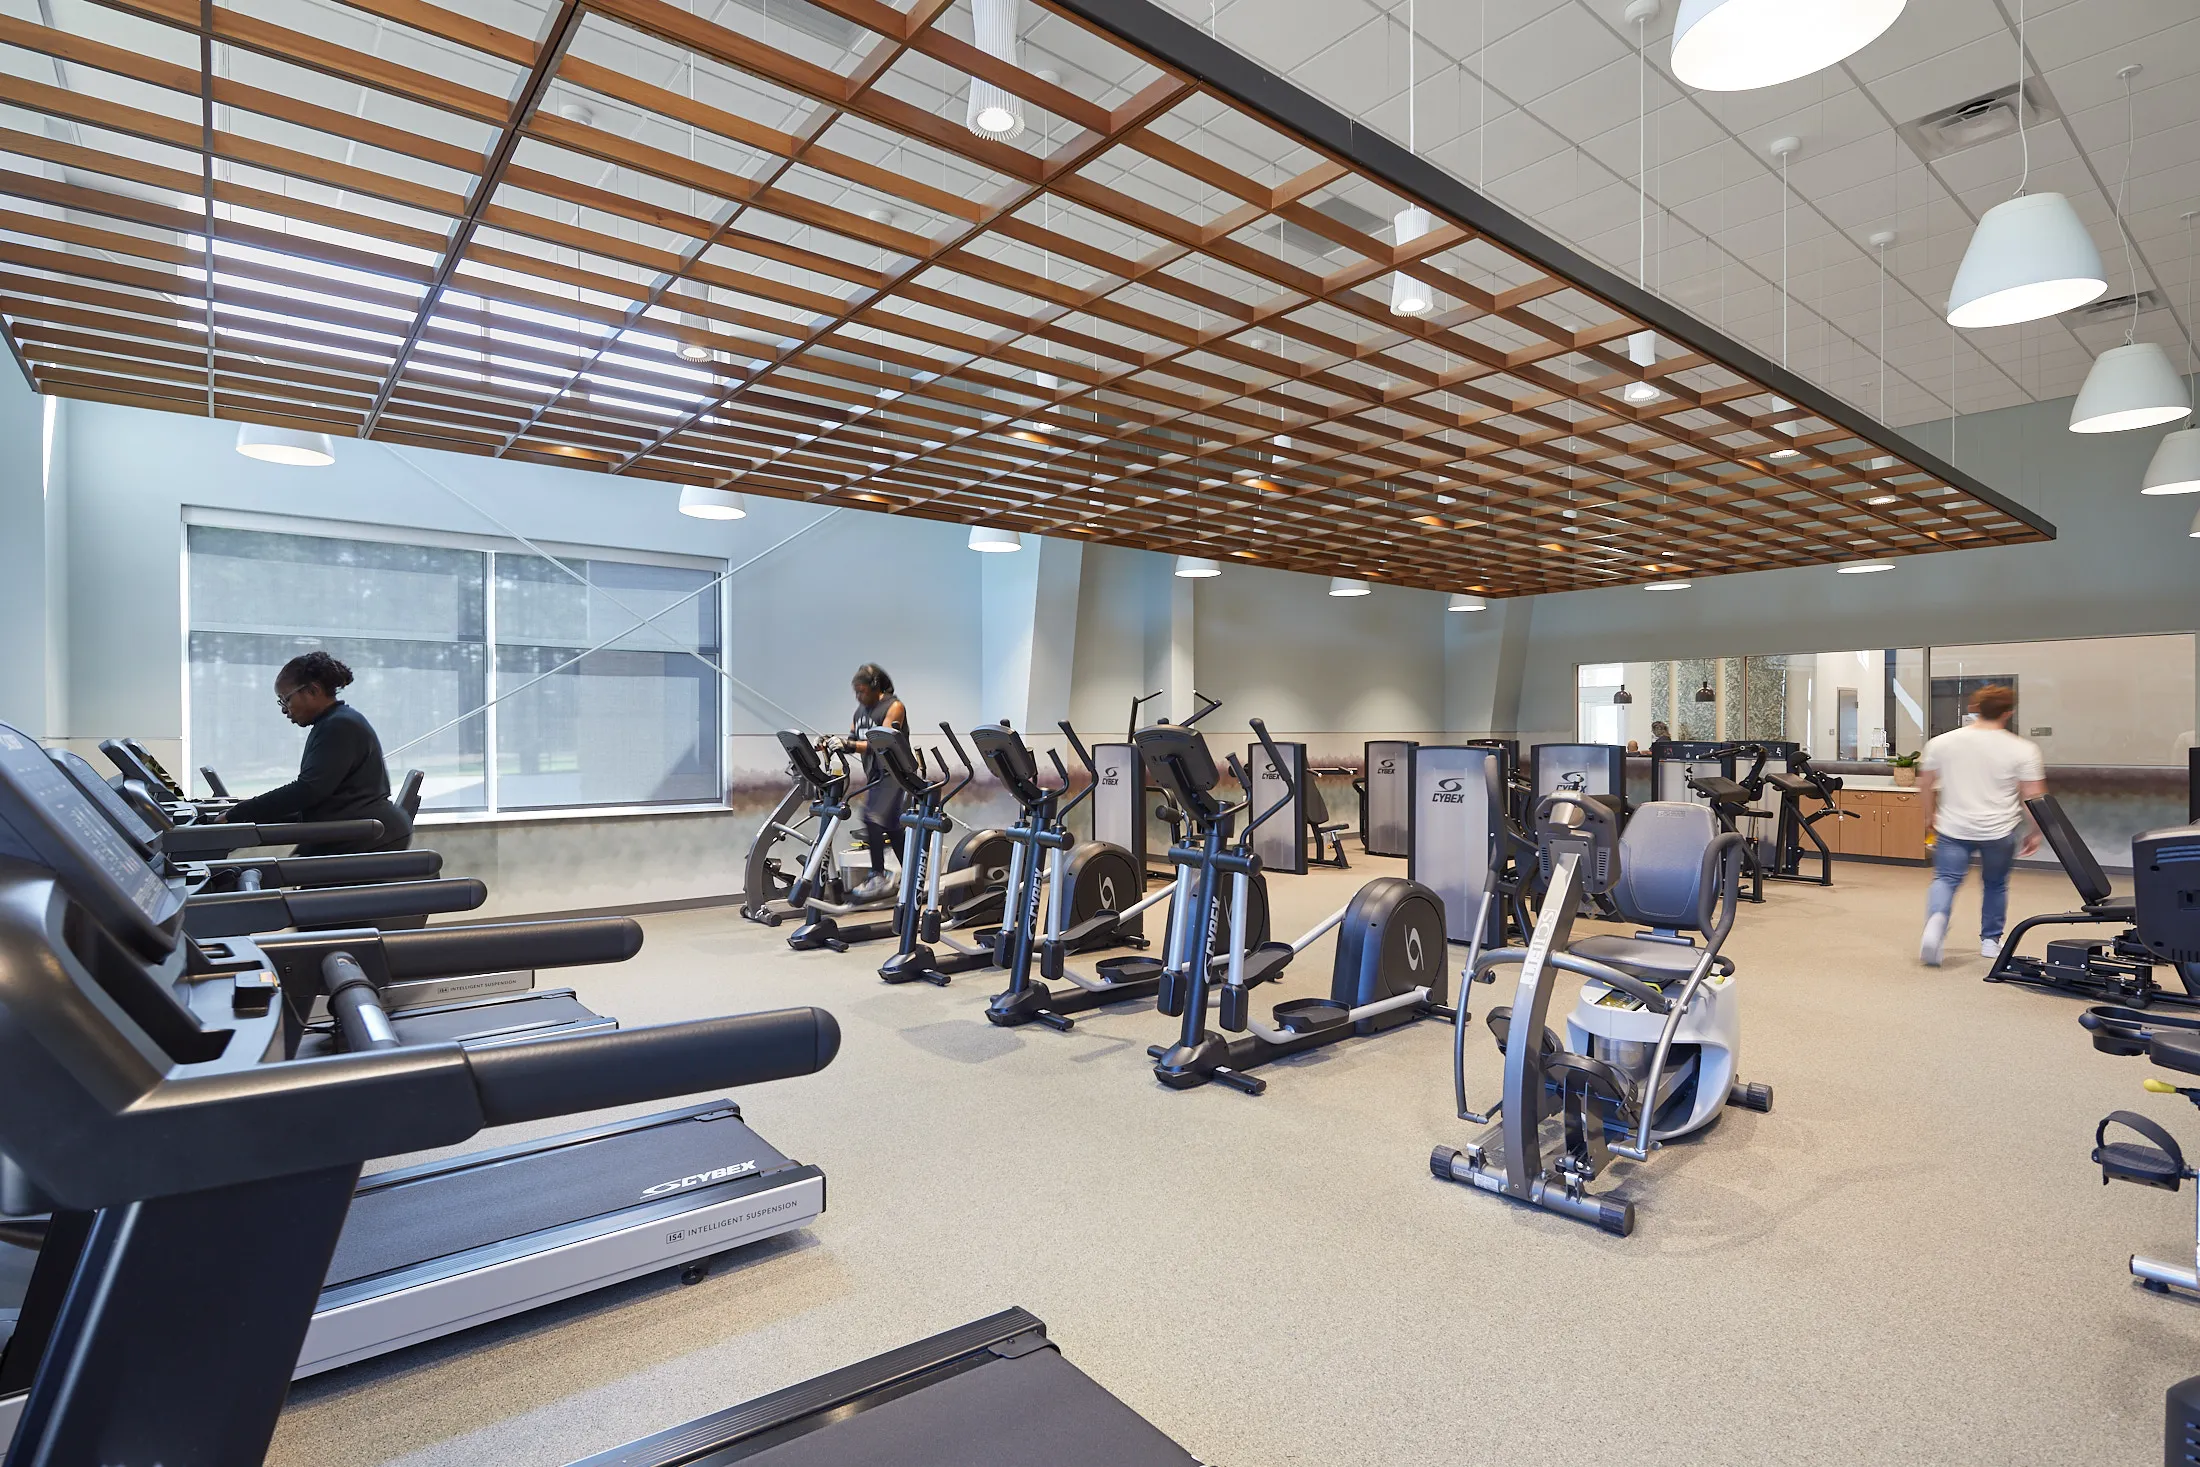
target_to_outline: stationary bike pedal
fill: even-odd
[[[1350,1006],[1336,1000],[1317,998],[1306,998],[1278,1004],[1273,1008],[1273,1021],[1277,1027],[1295,1034],[1310,1033],[1331,1027],[1343,1021],[1350,1011]]]

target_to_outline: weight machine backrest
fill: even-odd
[[[2090,907],[2112,900],[2112,885],[2086,843],[2053,796],[2044,794],[2026,801],[2026,808],[2076,889],[2083,905]]]

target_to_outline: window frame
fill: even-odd
[[[182,765],[186,770],[198,767],[192,746],[190,556],[190,529],[201,527],[480,552],[490,556],[484,575],[485,638],[491,699],[495,699],[496,554],[541,559],[534,547],[562,559],[613,561],[701,572],[714,578],[725,577],[731,563],[722,558],[533,537],[532,547],[510,537],[352,521],[344,519],[235,510],[186,504],[182,508],[178,530],[181,631],[179,653]],[[732,808],[723,792],[717,800],[674,803],[575,805],[443,812],[423,810],[415,823],[422,826],[488,825],[599,818],[724,813]],[[727,776],[727,735],[734,712],[727,661],[731,644],[731,598],[722,579],[718,585],[718,768],[722,790]],[[487,792],[495,790],[495,703],[484,712]]]

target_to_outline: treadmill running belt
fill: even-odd
[[[1041,1349],[1014,1359],[996,1359],[761,1451],[740,1445],[692,1461],[691,1467],[711,1467],[739,1461],[745,1467],[1044,1467],[1198,1467],[1197,1460],[1052,1349]]]
[[[517,1041],[554,1027],[602,1025],[605,1021],[567,989],[526,993],[507,1000],[390,1012],[391,1027],[401,1043],[407,1047],[503,1037]],[[339,1052],[334,1034],[323,1029],[304,1034],[295,1052],[298,1058],[319,1057]]]
[[[788,1164],[788,1159],[724,1108],[704,1112],[724,1119],[702,1120],[690,1112],[638,1129],[617,1130],[585,1140],[390,1182],[367,1177],[353,1201],[325,1284],[332,1287],[451,1254],[616,1211],[651,1200],[644,1191],[736,1167],[743,1170],[712,1182],[740,1181]],[[699,1182],[691,1187],[698,1198],[712,1188]]]

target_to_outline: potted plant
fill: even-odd
[[[1896,785],[1902,787],[1914,787],[1917,780],[1917,773],[1922,751],[1914,751],[1906,754],[1895,754],[1890,758],[1891,776]]]

